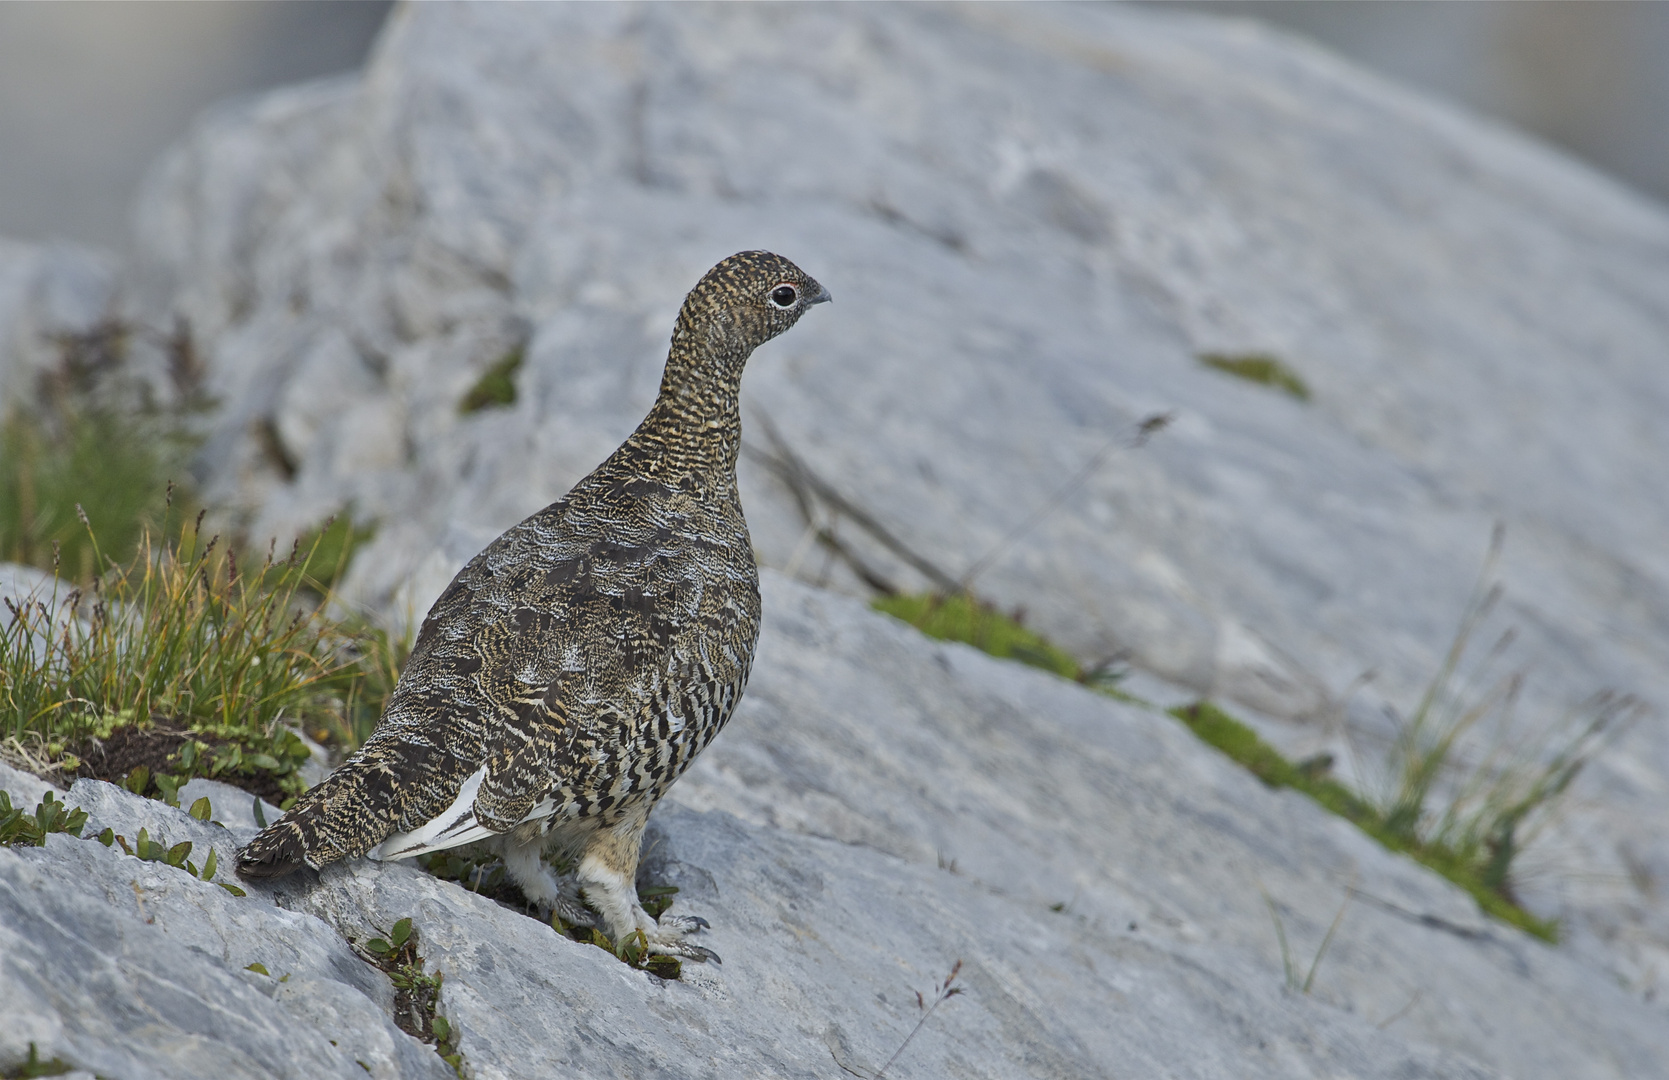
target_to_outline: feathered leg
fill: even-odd
[[[601,918],[605,932],[618,944],[641,929],[651,953],[674,955],[702,961],[720,961],[715,952],[685,940],[686,936],[710,925],[701,917],[665,915],[658,921],[650,916],[639,903],[635,883],[648,807],[609,828],[600,829],[589,837],[580,852],[576,876],[581,892]]]
[[[546,918],[554,913],[571,925],[594,927],[597,918],[584,906],[574,875],[558,877],[544,861],[543,854],[547,841],[543,835],[535,831],[528,837],[518,838],[518,829],[496,841],[507,874],[519,887],[528,901]]]

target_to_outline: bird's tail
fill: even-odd
[[[282,877],[306,866],[316,870],[337,861],[366,854],[401,826],[413,803],[424,806],[423,797],[434,789],[450,801],[462,779],[478,766],[432,745],[404,739],[399,731],[384,726],[322,783],[304,793],[284,817],[258,834],[238,855],[237,874],[253,879]]]
[[[367,842],[358,834],[376,826],[376,813],[355,813],[363,800],[360,790],[363,786],[361,755],[357,754],[318,785],[304,793],[288,813],[256,835],[238,854],[236,873],[247,879],[280,878],[306,866],[316,870],[348,856],[360,854],[375,841]]]
[[[239,876],[250,879],[278,878],[287,875],[305,865],[313,865],[308,858],[306,835],[292,812],[279,821],[263,830],[238,854],[236,871]]]

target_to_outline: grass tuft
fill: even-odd
[[[90,520],[104,538],[106,549],[124,559],[131,557],[145,534],[160,529],[170,500],[155,497],[169,484],[171,500],[182,510],[188,501],[185,491],[171,486],[169,476],[186,476],[186,458],[191,448],[189,441],[163,425],[99,410],[67,412],[55,417],[34,413],[13,413],[0,428],[0,546],[0,559],[55,571],[82,583],[101,570],[96,549],[80,518]]]
[[[56,580],[50,594],[23,603],[7,598],[0,616],[0,737],[34,747],[60,770],[117,782],[174,803],[177,787],[195,775],[228,781],[281,804],[305,788],[298,769],[310,752],[289,727],[331,716],[340,725],[344,693],[360,669],[341,630],[325,619],[306,589],[317,548],[246,567],[214,538],[201,541],[201,513],[173,545],[154,545],[145,534],[133,559],[124,565],[103,556],[89,526],[85,535],[101,570],[84,590]]]
[[[1422,810],[1432,785],[1424,780],[1415,797],[1404,784],[1402,795],[1383,804],[1362,796],[1328,775],[1324,762],[1290,762],[1249,727],[1207,700],[1171,710],[1198,738],[1222,751],[1272,788],[1288,788],[1303,793],[1329,811],[1348,820],[1390,850],[1405,853],[1467,890],[1487,913],[1548,941],[1557,940],[1557,922],[1536,917],[1517,904],[1511,889],[1510,867],[1523,845],[1522,823],[1545,811],[1567,787],[1597,747],[1602,733],[1617,729],[1616,715],[1634,707],[1633,699],[1602,697],[1597,711],[1579,735],[1545,764],[1519,762],[1515,769],[1487,768],[1472,772],[1462,785],[1465,799],[1433,819]],[[965,642],[997,657],[1013,659],[1083,683],[1119,699],[1144,705],[1120,690],[1104,669],[1087,669],[1068,654],[1011,617],[965,593],[950,595],[903,595],[880,597],[871,606],[911,624],[932,638]],[[1423,777],[1449,767],[1450,737],[1439,754],[1418,738],[1409,745],[1427,746],[1417,773]],[[1439,681],[1452,678],[1454,663],[1439,673]],[[1463,622],[1461,646],[1475,621]],[[1410,817],[1409,803],[1421,808]]]
[[[880,1080],[904,1052],[913,1039],[925,1025],[939,1006],[951,998],[964,993],[966,989],[954,985],[964,964],[959,958],[953,965],[945,979],[935,984],[930,1003],[919,990],[915,992],[915,998],[922,1015],[900,1045],[882,1067],[873,1074],[872,1080]]]
[[[1523,848],[1548,821],[1560,798],[1594,756],[1644,714],[1645,705],[1633,696],[1599,692],[1544,730],[1527,732],[1518,724],[1515,709],[1525,677],[1521,672],[1494,674],[1513,639],[1511,630],[1501,636],[1479,664],[1466,663],[1473,638],[1503,596],[1501,586],[1491,581],[1504,542],[1504,530],[1496,527],[1478,584],[1464,609],[1455,637],[1419,701],[1407,716],[1392,712],[1397,728],[1375,805],[1385,829],[1410,847],[1442,848],[1476,869],[1485,888],[1512,899],[1511,865]],[[1485,736],[1480,760],[1464,760],[1460,744],[1475,732]]]
[[[1169,710],[1202,740],[1241,764],[1271,788],[1289,788],[1306,795],[1329,811],[1347,819],[1390,851],[1405,853],[1471,893],[1483,911],[1552,943],[1558,940],[1558,921],[1539,918],[1519,906],[1475,855],[1435,840],[1422,841],[1410,833],[1391,827],[1381,810],[1335,780],[1300,769],[1263,741],[1254,731],[1207,700]]]
[[[188,323],[180,319],[169,332],[111,319],[83,333],[55,335],[56,360],[37,373],[33,390],[0,423],[0,559],[56,571],[82,584],[104,569],[80,522],[89,518],[102,535],[104,552],[128,560],[146,532],[159,532],[171,499],[154,499],[167,486],[176,513],[188,503],[189,459],[199,443],[191,418],[211,404],[203,385],[205,371]],[[140,373],[130,361],[136,346],[160,351],[167,377],[165,386]]]
[[[1199,356],[1199,361],[1206,366],[1247,381],[1282,391],[1300,401],[1310,401],[1311,393],[1305,381],[1292,369],[1278,358],[1267,354],[1235,354],[1207,353]]]

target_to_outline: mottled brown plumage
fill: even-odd
[[[829,294],[794,265],[771,252],[735,254],[710,270],[687,296],[677,319],[659,397],[643,422],[621,447],[563,498],[503,534],[464,567],[429,611],[381,723],[364,747],[240,853],[238,871],[248,878],[271,877],[360,855],[392,859],[477,841],[496,844],[528,899],[578,918],[577,888],[617,940],[641,928],[656,951],[710,956],[681,938],[701,920],[649,917],[638,904],[633,881],[647,812],[727,721],[744,690],[759,630],[758,578],[734,477],[740,441],[739,383],[748,355]],[[574,880],[557,881],[540,857],[556,850],[576,860]]]

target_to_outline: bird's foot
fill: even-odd
[[[713,950],[686,940],[687,936],[711,927],[707,920],[694,916],[663,914],[657,921],[639,906],[634,912],[638,931],[643,932],[647,953],[674,956],[704,962],[722,963],[721,958]]]

